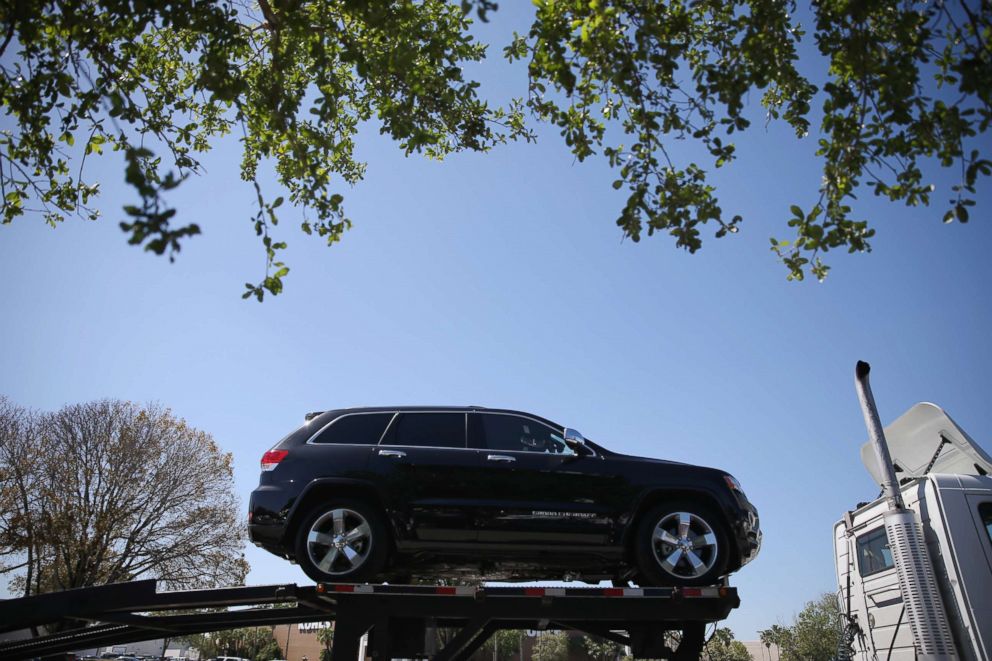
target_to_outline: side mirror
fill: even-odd
[[[567,444],[572,447],[576,446],[583,447],[585,446],[585,440],[581,433],[578,430],[566,427],[564,430],[564,439]]]

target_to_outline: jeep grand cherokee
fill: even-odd
[[[262,456],[260,486],[250,495],[249,532],[254,544],[296,562],[313,580],[327,582],[399,581],[443,577],[470,581],[560,579],[634,581],[641,585],[707,585],[754,559],[761,543],[757,512],[734,477],[723,471],[669,461],[621,455],[583,438],[577,431],[525,412],[477,407],[384,407],[336,410],[307,415],[308,421]]]

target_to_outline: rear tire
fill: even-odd
[[[296,535],[295,552],[297,563],[306,574],[316,582],[343,583],[365,582],[372,581],[384,568],[388,559],[390,547],[387,530],[383,517],[377,508],[364,501],[353,499],[335,499],[315,507],[304,517]]]
[[[639,584],[661,586],[691,586],[714,585],[725,572],[728,562],[730,547],[722,517],[704,505],[687,501],[672,501],[663,503],[651,509],[642,519],[636,534],[635,550]]]

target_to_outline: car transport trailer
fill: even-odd
[[[85,588],[0,601],[0,638],[12,631],[43,628],[50,632],[37,637],[0,641],[0,659],[49,657],[85,648],[245,627],[334,620],[333,661],[356,661],[362,636],[369,634],[368,654],[374,659],[429,658],[439,661],[466,659],[498,629],[575,630],[631,646],[634,658],[660,658],[681,661],[698,659],[704,643],[706,625],[723,619],[741,603],[735,587],[689,588],[499,587],[356,584],[279,585],[157,592],[155,579]],[[455,628],[457,635],[441,648],[437,641],[436,628]]]

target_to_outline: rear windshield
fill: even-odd
[[[323,429],[312,441],[313,443],[326,444],[347,444],[374,445],[378,443],[386,427],[393,416],[392,412],[385,413],[366,413],[346,414],[336,419],[328,426]]]

